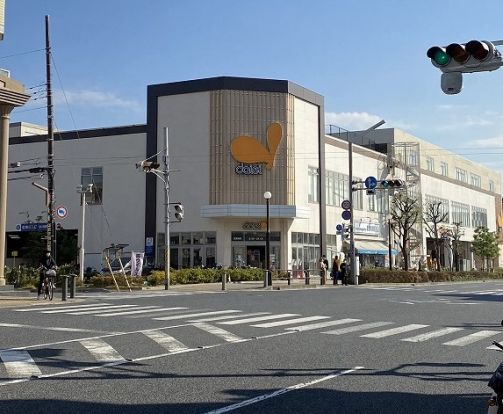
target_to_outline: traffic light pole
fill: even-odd
[[[358,278],[356,272],[356,256],[355,252],[354,229],[354,218],[353,195],[353,147],[352,142],[348,139],[348,151],[349,173],[349,183],[350,189],[349,193],[350,209],[350,230],[349,228],[350,236],[350,267],[351,277],[354,285],[358,285]]]
[[[169,183],[169,162],[168,139],[168,128],[166,127],[164,128],[165,138],[164,165],[164,184],[165,206],[165,245],[164,258],[165,290],[168,290],[170,285],[170,214],[169,209],[170,201],[169,192],[170,188]]]

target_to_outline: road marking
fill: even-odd
[[[242,342],[244,338],[241,338],[221,328],[210,325],[205,323],[200,322],[198,323],[194,323],[193,326],[212,334],[220,338],[225,340],[227,342]]]
[[[368,334],[361,335],[361,337],[372,338],[381,338],[399,334],[402,333],[411,331],[427,327],[430,325],[416,324],[409,324],[403,326],[386,330]]]
[[[106,317],[117,316],[146,313],[150,313],[171,310],[179,310],[188,309],[185,307],[179,307],[163,308],[159,308],[156,306],[149,306],[151,307],[146,307],[141,310],[137,310],[140,308],[138,308],[135,310],[127,310],[124,312],[119,312],[109,313],[101,315],[97,315],[97,316],[102,317]],[[151,309],[153,308],[158,308],[156,309]],[[149,309],[146,308],[151,308]]]
[[[37,376],[42,374],[40,370],[28,352],[24,350],[8,350],[6,351],[0,351],[0,358],[3,362],[5,366],[8,373],[9,377],[14,378],[28,378],[32,376]]]
[[[235,318],[238,317],[244,317],[244,316],[248,317],[262,315],[268,315],[271,313],[267,312],[256,312],[258,313],[253,313],[234,315],[229,315],[213,317],[202,318],[200,319],[191,320],[188,322],[200,322],[217,321]]]
[[[464,346],[481,340],[501,333],[500,331],[486,330],[482,330],[455,340],[443,343],[442,345],[455,346]]]
[[[28,312],[33,311],[37,312],[42,311],[50,311],[48,310],[56,311],[54,310],[60,311],[77,309],[82,308],[87,308],[105,305],[111,305],[106,303],[104,304],[91,304],[83,305],[61,306],[55,305],[48,307],[40,307],[35,305],[29,308],[19,309],[14,309],[14,311],[21,312]]]
[[[25,328],[35,329],[42,330],[58,331],[67,332],[88,332],[103,333],[103,331],[74,328],[54,327],[46,327],[34,325],[17,324],[5,323],[0,323],[0,326],[4,327]]]
[[[328,334],[339,335],[347,333],[360,331],[388,325],[393,324],[393,322],[371,322],[373,323],[369,323],[343,328],[322,332],[324,334]]]
[[[166,349],[171,352],[178,352],[183,350],[190,349],[179,341],[170,335],[160,331],[156,330],[154,331],[142,331],[143,334],[156,342]]]
[[[120,308],[124,309],[125,308],[129,308],[129,309],[138,307],[138,305],[116,305],[112,306],[99,308],[94,308],[93,310],[89,310],[74,312],[67,313],[67,314],[72,315],[89,315],[102,313],[104,312],[117,310]]]
[[[401,341],[414,342],[422,342],[430,339],[435,338],[449,334],[455,332],[461,331],[464,329],[462,328],[458,328],[452,327],[450,328],[446,328],[422,334],[412,337],[401,339]]]
[[[242,319],[231,321],[220,322],[220,324],[231,325],[243,324],[247,323],[258,322],[258,321],[275,319],[285,318],[293,316],[300,316],[297,314],[293,314],[285,313],[287,314],[266,315],[268,316],[255,317]]]
[[[346,319],[334,320],[311,324],[285,328],[287,330],[300,332],[305,331],[313,330],[330,326],[339,325],[356,322],[360,322],[362,320],[360,319],[344,318]]]
[[[311,381],[290,386],[267,394],[263,394],[256,397],[215,410],[204,413],[205,414],[219,414],[235,410],[257,403],[264,401],[268,399],[274,398],[292,391],[298,390],[304,388],[326,381],[348,374],[355,372],[364,368],[365,367],[358,366],[351,369],[335,372],[331,374]]]
[[[93,356],[98,362],[106,363],[113,362],[125,361],[125,359],[111,346],[104,341],[100,339],[90,339],[86,340],[81,340],[79,341]]]
[[[259,324],[251,325],[252,327],[267,328],[281,326],[286,325],[290,325],[298,323],[307,322],[316,320],[327,319],[330,317],[328,316],[313,316],[309,317],[305,317],[279,321]]]
[[[163,317],[152,318],[152,319],[157,320],[172,320],[179,319],[197,317],[199,316],[214,315],[230,313],[238,313],[243,311],[237,310],[225,310],[223,311],[215,311],[198,313],[186,314]]]

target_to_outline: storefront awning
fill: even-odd
[[[388,247],[385,243],[377,241],[355,241],[355,246],[357,254],[370,255],[388,255],[389,253]],[[396,255],[398,252],[394,249],[391,250],[392,255]]]

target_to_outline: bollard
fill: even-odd
[[[71,277],[70,282],[70,298],[75,298],[76,292],[76,284],[77,286],[76,280],[78,276],[79,275],[73,274],[71,274],[70,277]]]
[[[223,273],[222,276],[222,291],[225,291],[226,289],[227,274]]]
[[[291,272],[287,272],[287,278],[288,286],[292,285],[291,284]]]
[[[308,285],[310,284],[310,279],[309,272],[307,269],[305,272],[305,284]]]
[[[68,280],[69,276],[67,275],[63,275],[61,276],[62,278],[62,301],[66,301],[67,299],[68,284]]]

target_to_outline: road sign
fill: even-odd
[[[345,220],[350,220],[351,218],[351,212],[348,210],[346,210],[342,212],[342,218]]]
[[[375,177],[371,176],[370,176],[366,178],[364,183],[366,188],[370,189],[374,189],[377,185],[377,180]]]
[[[349,210],[351,208],[351,204],[349,200],[343,200],[342,204],[341,202],[341,207],[345,210]]]
[[[68,213],[67,208],[64,206],[59,206],[58,208],[57,206],[56,213],[57,217],[61,219],[65,219],[67,217]]]
[[[22,231],[30,232],[41,231],[46,231],[47,229],[47,223],[22,223],[20,229]]]
[[[336,230],[338,231],[342,231],[343,229],[343,225],[341,224],[337,224],[336,226]]]

